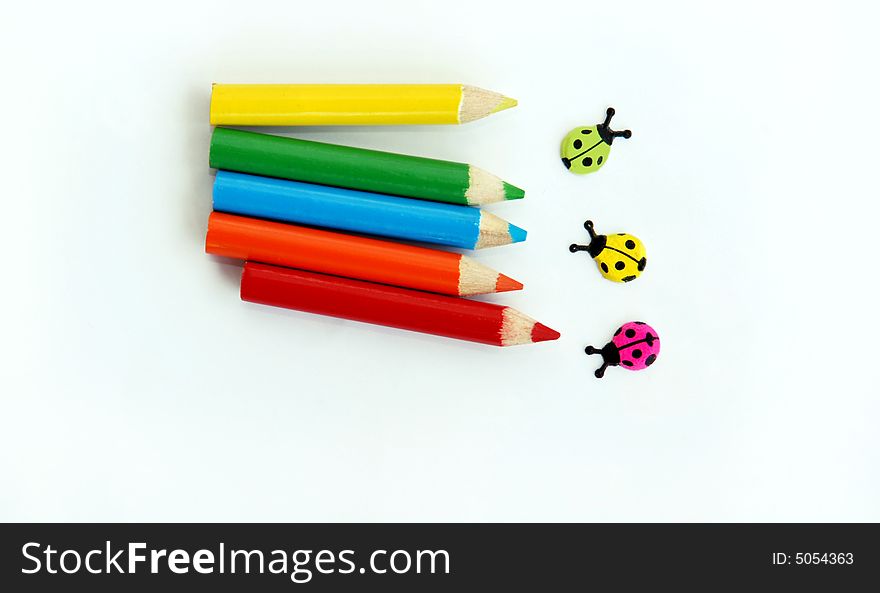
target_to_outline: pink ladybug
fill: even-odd
[[[656,331],[651,326],[639,321],[634,321],[625,324],[616,330],[611,341],[600,350],[590,346],[585,347],[586,355],[601,354],[603,358],[603,365],[595,371],[596,378],[602,378],[608,366],[622,365],[627,370],[642,370],[653,364],[659,354],[660,348],[660,341]]]

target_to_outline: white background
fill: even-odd
[[[3,274],[0,295],[0,519],[72,521],[880,521],[877,283],[878,150],[877,15],[870,3],[563,2],[214,2],[18,4],[5,9],[0,26],[2,140],[0,146]],[[500,349],[241,303],[238,297],[238,264],[206,256],[203,247],[213,174],[207,165],[209,86],[213,82],[466,82],[518,97],[520,107],[465,126],[294,130],[297,136],[475,163],[526,189],[528,198],[492,210],[529,231],[527,243],[480,252],[478,259],[526,283],[525,291],[488,299],[512,305],[563,332],[559,342]],[[633,232],[647,244],[649,264],[643,277],[626,286],[604,281],[587,256],[568,254],[567,244],[586,239],[581,224],[589,216],[603,232]],[[640,374],[612,368],[601,382],[591,375],[599,360],[582,354],[585,344],[603,345],[617,326],[637,318],[657,328],[664,347],[656,365]],[[559,164],[559,140],[574,126],[597,123],[609,104],[618,109],[614,127],[633,129],[632,140],[615,142],[608,165],[592,176],[572,176]]]

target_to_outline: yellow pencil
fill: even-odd
[[[500,94],[471,86],[458,84],[376,85],[315,84],[215,84],[212,89],[210,120],[211,125],[279,126],[344,125],[447,124],[467,123],[516,105],[517,101]]]

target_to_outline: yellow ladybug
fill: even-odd
[[[583,225],[590,235],[591,241],[589,245],[582,245],[572,244],[569,248],[572,253],[580,251],[587,251],[596,262],[603,276],[608,279],[617,282],[630,282],[639,276],[646,266],[645,248],[641,241],[633,235],[622,233],[608,236],[595,234],[592,221],[587,220]]]

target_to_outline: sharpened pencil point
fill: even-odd
[[[511,242],[514,243],[525,241],[527,236],[527,231],[523,229],[512,224],[508,224],[508,231],[511,238]]]
[[[555,340],[559,338],[561,334],[557,331],[550,328],[538,322],[534,326],[531,333],[531,338],[533,343],[538,342]]]
[[[492,113],[495,113],[517,106],[518,100],[505,96],[497,106],[493,109]]]
[[[523,284],[503,274],[498,274],[495,288],[496,292],[503,292],[520,290],[523,288]]]
[[[524,198],[524,190],[506,182],[503,183],[504,196],[505,200],[513,200],[520,199]]]

